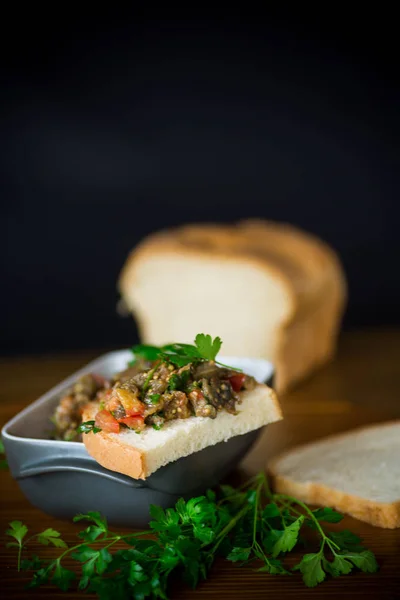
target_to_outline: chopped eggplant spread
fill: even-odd
[[[174,344],[158,348],[150,346],[138,346],[134,348],[135,359],[127,369],[115,375],[110,381],[95,375],[86,375],[80,378],[66,396],[62,398],[55,412],[52,420],[55,426],[55,438],[67,440],[79,440],[78,428],[83,432],[102,430],[117,433],[127,428],[139,433],[147,427],[159,429],[168,421],[193,417],[205,417],[214,419],[221,410],[235,415],[241,400],[238,392],[255,389],[256,382],[253,377],[216,362],[215,358],[221,344],[219,337],[212,341],[211,337],[200,334],[196,338],[196,346],[181,344]],[[80,424],[83,407],[92,401],[100,401],[100,407],[93,422]]]
[[[77,430],[82,421],[81,416],[84,408],[89,402],[94,401],[104,402],[111,393],[112,386],[118,377],[119,382],[123,383],[144,368],[148,368],[152,364],[148,361],[138,361],[135,365],[128,368],[120,373],[110,381],[100,375],[92,374],[83,375],[77,380],[65,396],[61,398],[51,419],[54,427],[51,438],[66,441],[78,441],[82,438]]]

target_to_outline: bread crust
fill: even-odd
[[[84,434],[84,444],[89,454],[102,466],[110,470],[121,473],[136,479],[145,479],[147,475],[145,456],[144,452],[130,445],[124,444],[117,439],[102,431],[95,434],[92,433]],[[85,407],[82,416],[82,421],[93,420],[98,409],[98,403],[93,403]]]
[[[324,506],[328,506],[377,527],[393,529],[400,527],[400,500],[392,503],[378,502],[346,493],[321,483],[309,482],[310,483],[299,482],[279,474],[279,463],[287,456],[305,447],[310,447],[314,443],[310,443],[290,449],[269,462],[267,469],[270,476],[273,489],[278,493],[287,494],[307,503]],[[323,441],[339,441],[344,438],[348,438],[351,434],[370,429],[383,429],[397,424],[400,425],[400,420],[394,420],[386,423],[370,425],[351,431],[324,437]],[[316,440],[316,443],[323,440]]]

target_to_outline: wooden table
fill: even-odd
[[[263,469],[268,458],[282,450],[295,444],[319,438],[333,432],[344,431],[356,426],[400,417],[400,331],[367,331],[347,333],[342,336],[336,361],[318,372],[315,376],[281,399],[285,417],[284,421],[268,427],[259,442],[243,462],[243,468],[251,473]],[[307,589],[297,574],[291,577],[270,576],[253,572],[251,568],[239,568],[221,560],[214,568],[210,578],[195,591],[174,584],[173,597],[178,599],[215,598],[237,599],[292,598],[330,598],[353,599],[364,597],[395,600],[400,598],[400,530],[377,529],[347,517],[342,525],[361,535],[370,549],[374,551],[380,566],[379,573],[372,575],[359,573],[334,580],[330,579],[317,588]],[[54,588],[42,588],[28,592],[23,588],[28,578],[24,573],[17,574],[15,551],[3,548],[4,532],[9,521],[16,519],[22,520],[35,532],[51,526],[62,532],[64,538],[69,544],[81,528],[73,523],[60,521],[46,515],[29,504],[7,471],[1,471],[0,476],[0,532],[1,598],[74,598],[83,595],[72,592],[64,593]],[[62,379],[100,353],[100,351],[83,354],[3,359],[0,363],[0,425]]]

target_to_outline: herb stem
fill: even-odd
[[[274,494],[274,497],[279,500],[283,500],[293,504],[293,503],[299,505],[311,518],[314,522],[324,542],[328,539],[323,530],[319,522],[316,518],[311,510],[306,504],[299,500],[290,496],[282,494]]]
[[[20,542],[18,550],[17,565],[17,571],[20,572],[21,566],[21,561],[22,547],[23,547],[21,543]]]
[[[219,533],[215,539],[218,540],[212,549],[213,554],[214,553],[224,538],[233,528],[242,517],[248,512],[251,507],[248,503],[239,511]],[[207,545],[207,543],[204,543],[203,546]]]
[[[256,493],[256,497],[254,507],[253,531],[253,545],[256,543],[257,527],[258,507],[259,505],[259,498],[262,485],[262,482],[257,488]]]

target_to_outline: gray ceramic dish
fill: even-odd
[[[104,468],[88,455],[83,443],[48,440],[51,424],[49,419],[60,398],[80,375],[93,372],[107,377],[124,369],[131,358],[130,351],[122,350],[103,355],[66,379],[18,414],[5,425],[1,432],[11,473],[30,502],[47,513],[60,518],[70,518],[76,514],[92,510],[101,511],[112,524],[136,527],[145,527],[149,519],[149,504],[155,504],[165,507],[173,505],[178,498],[199,495],[206,489],[214,486],[237,465],[259,436],[260,429],[235,437],[173,462],[161,468],[144,481],[132,479]],[[273,366],[265,360],[255,359],[221,357],[222,362],[242,369],[259,381],[273,385]]]

